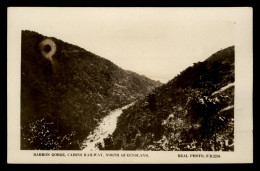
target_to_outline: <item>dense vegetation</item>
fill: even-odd
[[[81,48],[62,41],[55,38],[51,38],[56,44],[57,50],[53,57],[54,64],[42,56],[39,47],[39,43],[47,37],[34,32],[30,31],[22,31],[21,64],[21,149],[78,149],[82,141],[96,126],[99,121],[112,110],[123,106],[136,100],[140,99],[154,88],[162,84],[130,71],[126,71],[120,68],[108,60],[98,56]]]
[[[233,139],[234,141],[234,86],[230,83],[234,83],[234,45],[216,53],[203,62],[199,62],[188,68],[166,84],[156,89],[144,99],[137,102],[131,107],[125,110],[119,118],[117,127],[113,135],[105,139],[105,146],[99,148],[109,150],[118,150],[120,149],[127,150],[201,150],[209,151],[213,150],[234,151]]]

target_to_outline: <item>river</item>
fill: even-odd
[[[103,118],[92,134],[91,134],[83,141],[82,146],[82,150],[91,151],[95,151],[100,149],[94,146],[98,143],[104,143],[103,140],[113,133],[115,131],[117,124],[118,117],[122,114],[122,110],[126,109],[134,104],[135,103],[132,103],[112,111],[105,117]]]

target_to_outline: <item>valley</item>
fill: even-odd
[[[234,101],[235,79],[235,47],[233,46],[223,49],[211,55],[204,61],[195,63],[184,70],[165,84],[134,72],[126,70],[106,59],[75,45],[73,45],[53,37],[48,37],[32,31],[24,30],[22,34],[21,69],[21,150],[82,150],[86,151],[107,150],[131,150],[154,151],[234,151]]]

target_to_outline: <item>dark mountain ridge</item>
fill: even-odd
[[[133,72],[124,70],[106,59],[85,50],[79,47],[62,41],[53,37],[49,38],[32,31],[22,31],[21,70],[21,149],[78,149],[82,140],[95,128],[98,122],[112,110],[120,107],[142,98],[153,89],[161,85],[161,83],[139,75]],[[49,53],[55,47],[56,51],[52,57],[43,57],[43,53]],[[52,44],[47,45],[41,49],[41,44],[46,40],[54,43],[52,48]]]
[[[234,46],[232,46],[217,52],[203,62],[194,63],[194,65],[189,67],[167,83],[155,89],[144,99],[137,102],[132,106],[124,111],[119,118],[117,127],[113,135],[106,139],[104,147],[100,146],[101,149],[112,150],[164,150],[169,151],[174,150],[181,151],[200,150],[209,151],[213,150],[234,151],[234,86],[235,76],[234,59],[235,55],[234,50]]]

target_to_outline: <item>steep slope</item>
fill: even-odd
[[[47,37],[32,31],[22,31],[21,70],[21,149],[78,149],[82,140],[95,128],[98,122],[112,110],[123,106],[141,98],[154,88],[162,84],[144,77],[132,72],[124,70],[114,64],[108,60],[98,56],[81,48],[62,41],[55,38],[47,38]]]
[[[120,149],[129,150],[202,150],[209,151],[213,150],[234,151],[233,141],[234,137],[234,45],[216,53],[203,62],[199,62],[188,68],[166,84],[157,88],[143,100],[138,101],[131,107],[125,110],[119,118],[117,127],[113,135],[105,140],[105,147],[100,147],[109,150],[116,150]]]

